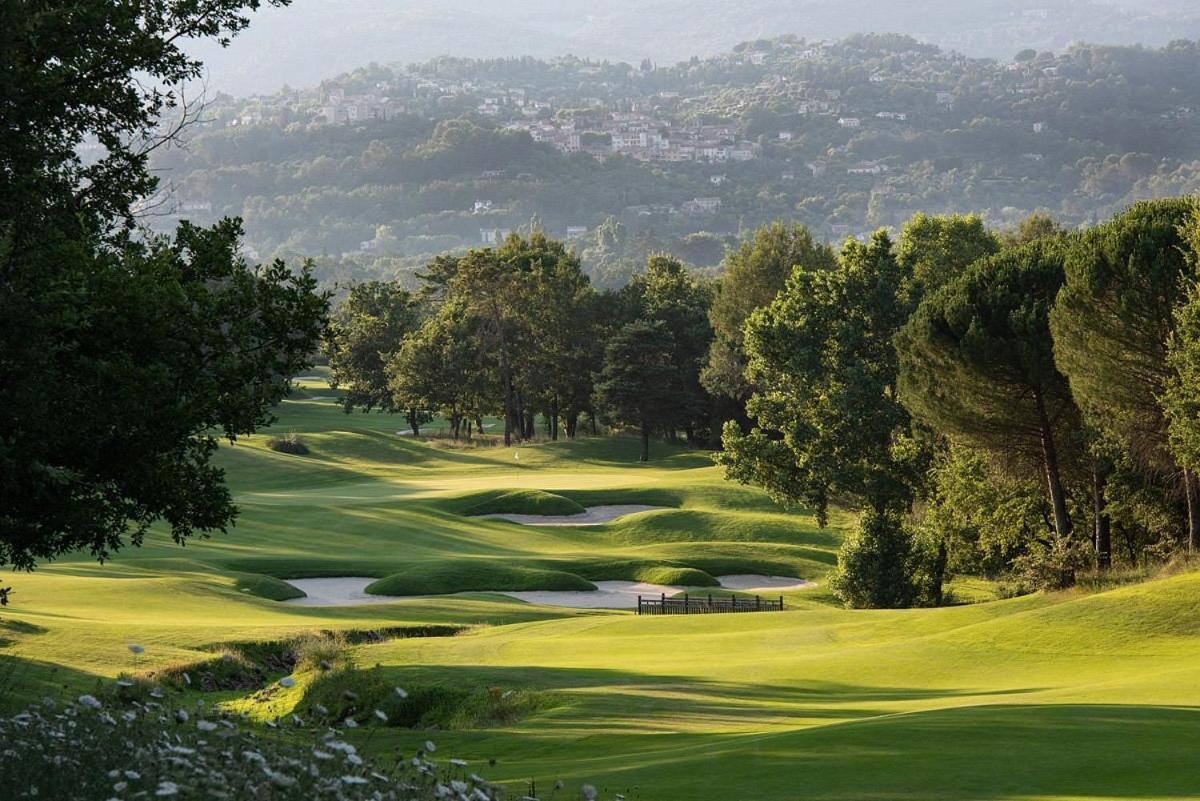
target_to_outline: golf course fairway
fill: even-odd
[[[508,785],[508,797],[521,798],[534,780],[540,798],[575,799],[586,782],[604,799],[765,801],[899,799],[1177,799],[1200,797],[1200,573],[1183,573],[1114,589],[992,600],[981,582],[951,585],[956,597],[984,602],[924,610],[848,611],[837,605],[824,585],[850,514],[837,512],[824,530],[805,511],[780,509],[761,492],[726,482],[707,454],[655,443],[650,464],[638,465],[634,438],[589,438],[508,448],[397,436],[399,417],[341,413],[323,382],[311,379],[283,404],[274,430],[222,449],[219,459],[242,513],[235,529],[180,548],[158,534],[100,566],[83,553],[10,578],[13,605],[0,613],[0,702],[11,707],[45,696],[89,692],[123,674],[151,680],[169,677],[170,691],[266,721],[295,714],[306,720],[349,688],[365,714],[349,737],[370,753],[410,755],[431,738],[440,757],[465,759],[471,770]],[[783,592],[786,611],[756,614],[640,617],[626,611],[535,606],[498,593],[585,589],[600,581],[637,581],[714,592],[717,575],[795,576],[818,586]],[[259,686],[206,688],[193,679],[246,644],[292,640],[312,632],[344,632],[324,667],[299,661],[291,671],[265,665]],[[395,599],[356,607],[283,604],[299,594],[285,579],[373,577],[366,592]],[[655,507],[596,526],[525,526],[485,514],[571,515],[596,506]],[[421,702],[421,720],[371,723],[371,694],[397,687]],[[267,449],[269,433],[295,432],[311,450],[303,457]]]

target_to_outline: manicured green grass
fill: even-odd
[[[563,516],[585,513],[585,507],[563,495],[537,490],[509,490],[497,493],[485,493],[486,497],[468,506],[464,513],[473,516],[495,514],[512,514],[554,516]]]
[[[572,573],[519,566],[481,559],[446,561],[431,565],[419,565],[391,575],[370,584],[366,589],[368,594],[399,596],[432,595],[463,592],[550,590],[567,591],[584,591],[596,589],[595,585]]]
[[[837,607],[824,585],[849,515],[838,512],[825,530],[807,512],[782,510],[758,491],[726,483],[704,453],[656,444],[654,462],[639,465],[635,439],[610,438],[504,447],[413,441],[396,417],[342,413],[319,382],[306,382],[302,393],[283,404],[274,434],[296,431],[312,450],[306,457],[271,452],[263,434],[222,449],[219,457],[243,513],[229,534],[179,548],[160,535],[100,566],[79,555],[9,579],[15,605],[0,612],[0,707],[55,694],[78,694],[122,673],[175,676],[222,651],[318,631],[351,632],[434,625],[471,626],[465,634],[345,646],[332,673],[298,664],[295,687],[281,688],[270,665],[258,671],[272,686],[250,690],[223,689],[203,697],[260,719],[332,705],[351,688],[358,704],[329,714],[354,716],[366,725],[354,736],[367,751],[408,754],[433,737],[442,756],[466,758],[472,770],[508,781],[518,798],[533,777],[543,791],[564,780],[559,798],[575,798],[583,781],[640,801],[815,798],[822,801],[996,799],[1178,799],[1200,796],[1200,774],[1193,767],[1200,706],[1200,573],[1104,589],[997,601],[991,583],[960,578],[950,588],[957,601],[988,601],[934,610],[851,612]],[[816,589],[786,593],[784,613],[639,618],[627,612],[536,607],[496,594],[443,595],[462,590],[544,589],[619,578],[704,588],[730,572],[790,575],[819,582]],[[469,510],[505,498],[520,510],[642,503],[669,508],[586,528],[536,528],[469,516]],[[371,606],[324,608],[279,603],[295,594],[285,578],[373,576],[390,592],[425,593]],[[367,702],[385,707],[391,723],[418,724],[418,730],[376,724]],[[411,705],[389,691],[409,687]]]

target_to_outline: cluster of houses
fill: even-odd
[[[519,120],[508,123],[506,129],[528,132],[535,141],[550,143],[564,153],[587,152],[595,156],[624,155],[641,161],[723,163],[751,161],[761,156],[761,145],[738,138],[738,126],[734,123],[677,125],[670,121],[635,112],[611,112],[607,119],[584,130],[575,121]]]
[[[406,111],[405,105],[376,92],[360,95],[347,95],[343,88],[337,88],[330,92],[326,101],[319,109],[320,116],[329,124],[347,124],[372,120],[389,120]]]

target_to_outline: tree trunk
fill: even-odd
[[[1094,541],[1097,563],[1100,569],[1108,569],[1112,565],[1111,544],[1111,521],[1107,511],[1106,489],[1107,477],[1104,471],[1096,467],[1093,471],[1093,496],[1095,523],[1094,530]]]
[[[513,408],[513,381],[507,345],[507,337],[502,315],[497,302],[493,296],[490,303],[492,321],[495,328],[499,346],[499,359],[503,398],[505,427],[504,434],[504,441],[505,447],[511,445],[512,439]]]
[[[932,599],[934,607],[942,607],[944,600],[944,584],[948,561],[948,550],[944,539],[938,541],[937,553],[932,572],[933,585],[932,590]]]
[[[1200,500],[1197,496],[1198,490],[1196,477],[1190,469],[1185,469],[1183,475],[1188,513],[1188,545],[1189,551],[1195,551],[1200,545]]]
[[[526,412],[524,432],[524,438],[531,441],[535,436],[536,432],[535,430],[536,418],[535,413],[531,408]]]
[[[418,410],[410,409],[408,412],[408,422],[415,438],[420,437],[420,414]]]
[[[557,394],[552,397],[550,405],[550,435],[552,441],[558,441],[559,435],[559,407]]]
[[[1055,533],[1062,538],[1071,532],[1072,525],[1066,507],[1065,494],[1061,481],[1060,471],[1050,423],[1040,393],[1034,393],[1039,418],[1041,443],[1045,475],[1047,480],[1054,520]]]
[[[566,418],[566,434],[569,439],[575,439],[577,432],[579,413],[576,411],[571,411]]]
[[[643,423],[641,431],[641,449],[640,462],[648,462],[649,456],[649,451],[650,429],[648,424]]]

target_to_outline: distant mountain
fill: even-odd
[[[207,43],[194,50],[209,64],[211,89],[241,94],[272,92],[284,85],[303,86],[368,63],[408,63],[442,55],[485,57],[528,55],[543,57],[568,53],[589,58],[637,62],[646,57],[665,64],[722,51],[741,41],[790,33],[810,39],[838,38],[857,32],[898,32],[972,55],[1008,58],[1021,49],[1058,50],[1073,40],[1099,43],[1160,45],[1178,38],[1200,38],[1200,5],[1193,0],[829,0],[606,0],[411,0],[295,0],[290,7],[260,11],[250,28],[226,50]]]

